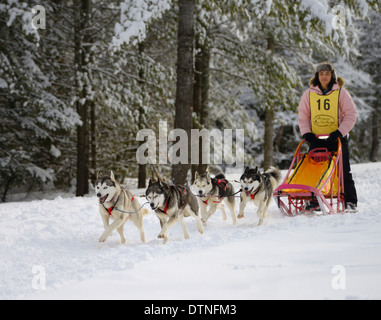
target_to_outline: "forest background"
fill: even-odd
[[[136,160],[136,151],[144,141],[136,141],[139,130],[150,129],[159,134],[159,121],[167,121],[168,131],[174,128],[191,129],[245,129],[244,165],[266,168],[271,165],[288,168],[293,153],[301,138],[297,124],[297,108],[301,96],[314,72],[315,64],[327,60],[334,63],[338,75],[343,77],[358,109],[358,121],[351,133],[351,157],[353,162],[380,161],[381,63],[381,20],[379,0],[296,0],[263,1],[253,0],[112,0],[58,0],[42,1],[0,0],[0,201],[5,202],[9,193],[36,190],[61,190],[82,196],[90,192],[98,171],[113,170],[121,182],[128,178],[135,178],[142,189],[149,177],[157,176],[183,184],[190,171],[205,170],[203,165],[139,164]],[[168,147],[177,142],[169,140]]]

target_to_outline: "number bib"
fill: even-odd
[[[339,124],[338,125],[339,111],[339,99],[340,89],[332,91],[329,95],[320,95],[314,92],[310,92],[309,96],[311,115],[311,130],[313,134],[320,135],[329,134],[334,131],[338,130]]]

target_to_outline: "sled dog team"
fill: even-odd
[[[204,175],[196,172],[193,185],[194,195],[189,187],[178,186],[165,183],[159,179],[155,182],[150,180],[145,196],[152,210],[154,210],[160,222],[161,230],[158,237],[164,239],[164,243],[167,243],[169,230],[177,221],[181,224],[185,239],[190,238],[184,221],[185,217],[191,216],[196,220],[198,231],[202,234],[209,218],[219,209],[223,212],[223,220],[227,218],[224,204],[228,209],[234,225],[237,223],[237,218],[243,218],[246,205],[251,200],[258,208],[257,213],[259,220],[258,226],[262,224],[266,216],[268,208],[271,202],[273,191],[281,181],[281,172],[273,166],[264,173],[260,173],[257,168],[253,169],[246,168],[240,179],[241,190],[235,193],[232,185],[218,169],[209,167]],[[143,216],[149,213],[149,209],[143,208],[137,198],[128,190],[122,187],[116,180],[112,171],[109,177],[99,174],[95,183],[95,190],[99,203],[99,209],[105,230],[98,240],[103,243],[112,232],[116,229],[120,236],[121,243],[125,243],[124,232],[124,225],[128,220],[132,221],[139,231],[141,240],[145,243],[145,237],[143,225]],[[240,193],[239,215],[235,215],[235,201],[236,193]],[[201,219],[199,215],[199,208],[201,212]],[[110,217],[113,221],[110,225]]]

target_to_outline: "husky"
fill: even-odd
[[[144,244],[145,240],[145,235],[143,225],[143,215],[149,214],[148,209],[139,210],[141,206],[137,198],[128,190],[122,187],[116,180],[112,170],[110,176],[103,177],[101,173],[98,173],[97,179],[95,183],[95,190],[99,203],[99,210],[104,226],[105,231],[104,232],[99,239],[99,242],[105,242],[116,228],[118,232],[123,245],[126,241],[124,234],[124,225],[127,220],[131,220],[139,231],[141,240]],[[110,225],[109,223],[110,217],[114,220]]]
[[[223,204],[226,204],[229,209],[232,219],[233,225],[237,225],[237,218],[235,214],[235,204],[234,189],[231,183],[226,179],[224,174],[219,169],[212,167],[208,167],[205,174],[200,175],[197,171],[195,174],[195,179],[193,183],[193,187],[198,197],[201,213],[202,220],[205,226],[210,217],[216,212],[217,208],[220,208],[223,214],[223,219],[226,220],[226,212]],[[215,177],[211,177],[211,172]]]
[[[194,196],[189,188],[180,186],[170,185],[161,181],[160,178],[157,182],[153,182],[150,178],[149,185],[146,191],[146,198],[150,204],[151,209],[154,210],[159,220],[160,220],[161,230],[158,237],[164,239],[163,243],[165,244],[168,240],[168,231],[178,220],[181,225],[184,233],[184,239],[189,239],[189,235],[183,218],[191,216],[196,220],[198,230],[200,234],[203,234],[204,230],[200,217],[198,215],[199,208],[196,197]]]
[[[259,220],[258,226],[262,225],[264,220],[267,215],[267,211],[271,201],[273,193],[273,190],[277,187],[280,182],[281,178],[281,174],[279,170],[274,167],[270,167],[266,172],[262,174],[259,172],[257,167],[254,169],[250,169],[247,166],[245,170],[240,178],[241,188],[239,213],[238,218],[243,218],[246,205],[249,201],[253,201],[258,208],[257,213]]]

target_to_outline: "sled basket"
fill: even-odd
[[[341,141],[339,140],[337,152],[331,152],[324,148],[313,149],[306,153],[301,153],[301,147],[305,140],[302,140],[298,146],[287,174],[282,184],[273,193],[274,198],[281,212],[287,215],[292,216],[313,211],[320,211],[325,214],[339,213],[344,211],[344,190],[342,164],[342,152]],[[312,203],[312,209],[307,206]]]

